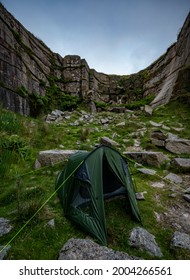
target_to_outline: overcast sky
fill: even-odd
[[[177,40],[177,36],[181,28],[190,9],[190,0],[2,0],[3,5],[31,32],[37,37],[41,39],[52,51],[58,53],[63,56],[70,54],[79,55],[87,61],[90,67],[102,72],[109,74],[131,74],[143,69],[149,65],[165,52],[169,46]]]

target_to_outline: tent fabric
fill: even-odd
[[[106,217],[105,216],[104,200],[111,197],[122,194],[126,195],[126,201],[128,201],[132,216],[136,221],[140,222],[141,220],[139,211],[135,195],[135,191],[131,175],[130,174],[125,157],[124,159],[119,152],[108,146],[102,145],[91,152],[87,152],[81,151],[76,153],[70,157],[63,171],[58,176],[56,184],[56,189],[58,190],[58,194],[61,201],[65,216],[77,224],[83,229],[98,239],[101,244],[107,245]]]

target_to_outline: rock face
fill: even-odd
[[[171,97],[179,97],[184,98],[183,94],[186,94],[190,84],[190,50],[190,12],[177,38],[177,42],[170,46],[165,54],[149,67],[151,77],[145,85],[146,90],[146,94],[149,92],[155,91],[156,95],[155,99],[151,103],[152,107],[154,108],[162,104],[168,103]],[[189,97],[185,99],[189,101]]]
[[[128,260],[137,259],[137,258],[130,256],[126,253],[117,251],[115,251],[104,246],[101,246],[89,239],[76,239],[72,238],[64,245],[59,254],[58,260],[63,260]]]
[[[70,98],[70,101],[81,99],[88,103],[91,110],[96,111],[95,102],[107,102],[121,104],[129,103],[150,96],[154,93],[155,97],[152,103],[152,108],[168,102],[172,96],[181,96],[186,92],[189,87],[190,73],[190,24],[190,14],[189,14],[179,35],[176,43],[170,47],[164,55],[147,68],[135,74],[125,76],[113,75],[108,75],[89,68],[86,60],[76,55],[69,55],[62,57],[58,54],[52,52],[42,41],[38,39],[28,31],[0,4],[0,17],[1,31],[0,35],[1,45],[0,68],[0,102],[7,108],[24,115],[36,115],[45,109],[51,110],[51,105],[62,110],[67,99]],[[149,108],[149,115],[152,109]]]

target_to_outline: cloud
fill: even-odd
[[[90,67],[105,73],[110,73],[127,74],[136,72],[146,67],[159,57],[176,39],[179,31],[189,11],[189,0],[142,0],[57,0],[37,0],[31,1],[19,0],[15,1],[9,0],[2,0],[5,6],[25,27],[44,42],[53,51],[58,53],[63,56],[70,54],[76,54],[86,59]]]

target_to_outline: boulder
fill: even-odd
[[[165,186],[164,182],[155,182],[150,185],[155,188],[160,188],[161,189],[165,187]]]
[[[0,237],[10,232],[12,229],[13,228],[11,224],[10,225],[10,220],[6,219],[2,217],[0,217]]]
[[[155,175],[156,173],[156,171],[152,169],[142,168],[138,168],[138,171],[144,174],[149,175]]]
[[[173,183],[177,184],[181,184],[183,182],[182,177],[177,175],[173,173],[169,173],[168,175],[163,178],[166,180],[168,180]]]
[[[181,248],[185,249],[190,250],[190,235],[188,235],[188,234],[177,231],[173,233],[171,244],[171,248],[175,249],[176,248]]]
[[[157,130],[159,131],[153,131],[151,134],[151,140],[152,144],[153,144],[160,147],[164,147],[165,145],[165,141],[167,137],[166,136],[161,130]]]
[[[190,154],[190,140],[184,139],[166,139],[165,148],[172,153],[177,154]]]
[[[180,172],[189,172],[190,170],[190,159],[186,158],[174,158],[171,163],[171,164],[174,168]]]
[[[150,124],[155,127],[161,127],[162,125],[162,123],[158,123],[153,121],[149,121]]]
[[[43,166],[52,166],[56,164],[57,163],[62,162],[69,158],[72,155],[78,151],[76,150],[46,150],[44,151],[40,151],[37,159],[35,163],[35,169],[41,168]]]
[[[167,156],[166,156],[161,152],[150,152],[144,151],[146,152],[124,152],[124,155],[137,162],[142,164],[149,165],[157,167],[159,167],[164,164],[169,160]]]
[[[147,115],[151,116],[153,112],[153,108],[151,106],[147,105],[145,105],[144,110]]]
[[[124,120],[123,122],[121,122],[115,125],[118,127],[123,127],[127,124],[126,123]]]
[[[160,257],[162,257],[162,253],[161,250],[157,244],[155,240],[155,236],[151,234],[147,231],[144,229],[140,227],[135,227],[131,232],[129,241],[129,245],[133,247],[137,248],[143,251],[145,250],[147,253],[153,256]]]
[[[109,123],[109,119],[107,118],[102,118],[100,121],[102,122],[100,123],[104,125]]]
[[[47,123],[56,122],[62,121],[63,117],[62,117],[64,114],[65,113],[57,109],[53,110],[50,114],[47,115],[46,120]]]
[[[102,144],[104,144],[110,146],[119,146],[119,144],[115,141],[105,136],[103,137],[101,137],[100,142]]]
[[[7,254],[11,247],[9,244],[8,247],[7,245],[4,249],[4,246],[0,246],[0,260],[1,260],[5,259]],[[3,250],[1,253],[2,248]]]
[[[130,256],[126,253],[113,250],[104,246],[101,246],[89,239],[78,239],[70,238],[60,251],[58,259],[61,260],[127,260],[138,259],[138,258],[131,256]]]
[[[152,138],[151,141],[152,144],[159,147],[165,147],[165,141],[156,139],[154,138]]]

